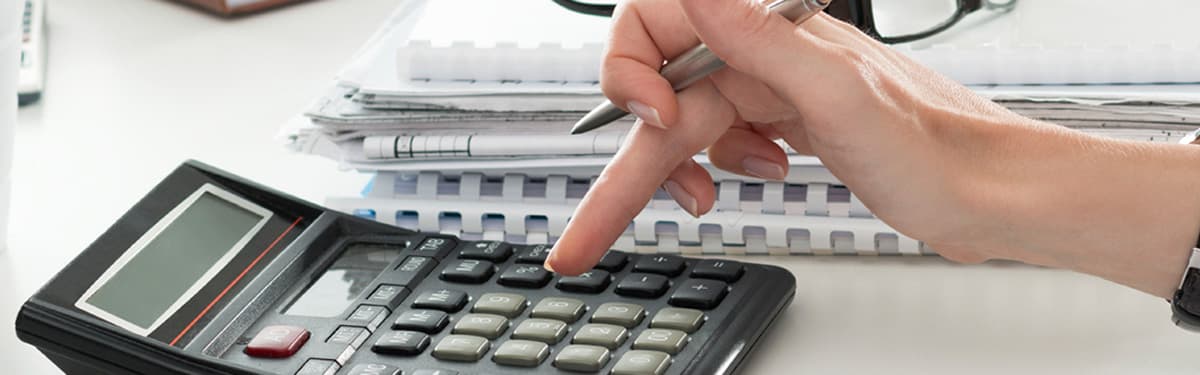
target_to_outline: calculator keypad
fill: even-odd
[[[384,276],[364,287],[359,303],[348,310],[334,331],[313,332],[325,339],[319,344],[343,347],[343,353],[308,357],[290,370],[294,374],[409,374],[448,375],[498,372],[485,369],[506,368],[499,374],[552,369],[574,372],[616,374],[663,374],[690,361],[705,346],[692,340],[709,340],[716,328],[706,328],[706,321],[713,316],[729,316],[721,306],[745,276],[748,265],[726,260],[696,260],[667,255],[639,255],[610,250],[593,269],[573,278],[554,274],[541,267],[552,247],[548,245],[513,245],[496,241],[462,241],[451,237],[433,236],[415,242]]]

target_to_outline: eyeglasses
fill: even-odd
[[[854,25],[867,34],[885,43],[892,44],[903,43],[923,39],[947,30],[970,14],[983,9],[1001,12],[1006,12],[1015,8],[1018,0],[835,0],[827,7],[826,12],[839,19]],[[616,5],[609,3],[598,3],[573,0],[553,0],[556,4],[576,12],[593,15],[611,17]]]

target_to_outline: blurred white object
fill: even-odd
[[[18,85],[18,105],[23,106],[34,103],[41,97],[44,86],[46,57],[45,0],[23,0],[21,31],[20,67]]]
[[[11,185],[10,174],[13,151],[13,138],[15,129],[17,100],[16,90],[21,44],[21,20],[24,1],[0,1],[0,250],[7,249],[8,210]]]

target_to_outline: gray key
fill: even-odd
[[[549,347],[546,343],[526,340],[509,340],[500,345],[493,356],[493,361],[500,364],[524,367],[535,367],[542,363],[549,354]]]
[[[645,315],[645,311],[643,307],[639,305],[627,303],[604,303],[597,308],[590,321],[594,323],[602,323],[618,325],[628,328],[632,328],[640,323]]]
[[[705,318],[704,314],[700,310],[684,308],[667,307],[660,310],[655,314],[650,323],[650,328],[659,328],[679,330],[690,334],[696,331],[704,322]]]
[[[464,315],[453,328],[452,333],[459,334],[472,335],[485,337],[489,339],[495,339],[499,337],[506,331],[509,326],[509,322],[507,318],[499,315],[489,314],[472,314]]]
[[[451,334],[443,338],[434,349],[432,355],[436,358],[449,361],[472,362],[477,361],[483,357],[486,352],[490,349],[490,344],[488,340],[482,337],[466,335]]]
[[[540,318],[555,319],[569,323],[573,323],[583,316],[586,306],[583,301],[577,299],[552,297],[543,299],[534,307],[531,313],[531,317]]]
[[[610,358],[610,353],[608,349],[602,347],[589,345],[568,345],[558,354],[554,360],[553,365],[558,368],[569,371],[592,372],[598,371],[606,365]]]
[[[610,349],[615,349],[625,342],[628,336],[628,331],[624,328],[616,325],[591,323],[583,326],[575,335],[572,340],[572,344],[580,344],[601,346]]]
[[[532,318],[524,321],[513,331],[512,338],[518,339],[538,341],[553,345],[559,342],[567,334],[567,325],[563,321],[536,318]]]
[[[670,364],[670,356],[663,352],[640,350],[631,350],[623,355],[614,366],[610,375],[662,375],[666,371]]]
[[[519,316],[525,310],[527,302],[525,297],[521,295],[508,293],[489,293],[481,295],[471,311],[477,313],[483,313],[494,314],[512,318]]]
[[[688,339],[686,333],[677,330],[652,328],[644,331],[636,338],[633,344],[633,349],[641,349],[665,352],[669,354],[677,354],[686,344]]]

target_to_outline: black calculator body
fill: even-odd
[[[774,320],[791,303],[796,281],[787,271],[773,266],[727,261],[611,251],[594,271],[573,278],[546,272],[542,267],[549,245],[518,245],[492,241],[467,241],[452,236],[416,232],[333,211],[256,184],[192,160],[174,171],[23,305],[16,322],[18,338],[33,345],[68,374],[440,374],[594,373],[613,374],[733,374]]]

